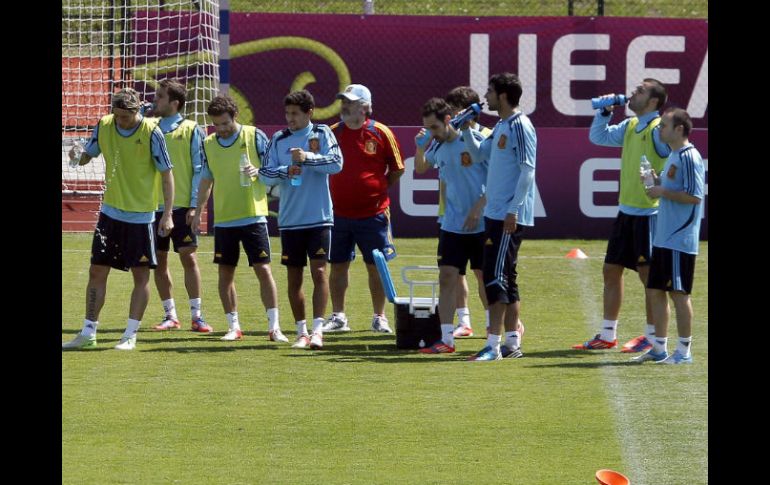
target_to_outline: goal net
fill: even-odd
[[[69,166],[68,152],[75,141],[89,136],[99,119],[110,112],[111,93],[130,86],[142,94],[144,100],[151,102],[159,79],[176,78],[187,85],[187,101],[183,115],[206,127],[205,108],[217,92],[219,81],[219,0],[62,0],[62,191],[63,205],[76,212],[79,199],[96,199],[96,211],[104,188],[105,163],[101,155],[84,166],[73,168]],[[93,211],[93,202],[88,210]]]

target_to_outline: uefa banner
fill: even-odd
[[[483,97],[490,74],[505,71],[517,72],[524,83],[521,109],[530,116],[538,134],[536,224],[528,237],[555,238],[606,238],[616,212],[620,149],[594,146],[587,138],[593,115],[589,98],[606,93],[628,93],[646,77],[657,78],[669,88],[669,106],[681,106],[691,113],[697,132],[691,137],[705,159],[708,155],[708,24],[706,20],[584,17],[446,17],[231,13],[230,55],[231,61],[231,93],[242,107],[241,122],[258,124],[269,135],[283,126],[283,96],[294,90],[307,88],[316,99],[315,122],[331,124],[339,119],[339,103],[334,96],[350,83],[362,83],[372,90],[373,118],[390,126],[401,144],[408,171],[390,193],[395,237],[435,236],[438,189],[436,170],[419,176],[413,172],[414,136],[421,122],[420,108],[429,97],[443,96],[455,86],[470,85]],[[497,120],[495,113],[485,112],[479,121],[490,128]],[[702,224],[701,238],[707,239],[707,217]],[[616,112],[613,123],[623,118]]]
[[[535,227],[527,230],[527,238],[566,238],[599,239],[608,238],[613,220],[617,214],[620,161],[620,148],[599,147],[590,143],[587,128],[536,128],[538,140],[536,176]],[[390,190],[392,225],[394,237],[430,237],[438,235],[437,215],[438,209],[438,171],[433,169],[419,175],[414,172],[414,138],[420,127],[396,127],[392,130],[402,146],[406,169],[398,184]],[[703,156],[706,170],[706,182],[705,193],[708,194],[708,139],[706,130],[695,130],[690,139]],[[701,239],[708,239],[708,220],[705,216],[701,223]],[[269,137],[282,126],[261,126]],[[274,221],[271,217],[271,234],[277,234]],[[704,216],[708,209],[708,196],[704,200]],[[278,211],[278,202],[273,202],[270,209]]]
[[[470,85],[483,97],[490,74],[511,70],[521,77],[524,89],[520,106],[537,127],[587,127],[592,117],[590,98],[607,93],[629,93],[646,77],[656,78],[668,86],[670,103],[688,110],[698,128],[708,128],[708,25],[706,20],[641,18],[569,17],[447,17],[231,13],[230,55],[231,85],[247,104],[246,110],[257,124],[282,123],[283,115],[282,97],[294,89],[307,88],[316,98],[318,121],[336,120],[340,108],[334,97],[348,83],[364,84],[372,90],[374,118],[388,125],[412,126],[420,123],[420,108],[429,97],[443,96],[455,86]],[[484,125],[495,123],[488,111],[480,120]]]

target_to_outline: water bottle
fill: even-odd
[[[290,183],[293,186],[301,186],[302,182],[302,178],[301,174],[299,174],[291,176]],[[297,162],[294,162],[293,165],[301,165]]]
[[[429,141],[432,135],[430,131],[426,129],[424,135],[417,139],[417,143],[419,147],[424,148],[426,148]]]
[[[617,94],[610,97],[596,97],[591,99],[591,104],[593,109],[602,109],[608,106],[615,105],[625,105],[627,101],[627,97],[622,94]]]
[[[243,171],[250,164],[249,159],[247,153],[242,153],[239,164],[240,176],[240,185],[243,187],[247,187],[251,186],[251,177]]]
[[[640,169],[640,173],[643,178],[643,183],[645,188],[649,188],[654,186],[654,178],[652,172],[652,168],[650,163],[645,155],[642,155],[641,158]]]
[[[75,168],[79,166],[79,162],[82,155],[85,151],[84,145],[86,141],[84,138],[76,138],[73,143],[72,152],[73,156],[70,158],[69,165],[71,168]]]
[[[466,122],[470,120],[475,116],[479,114],[483,106],[483,102],[481,103],[473,103],[463,111],[450,120],[450,124],[456,129],[459,130],[462,125]]]

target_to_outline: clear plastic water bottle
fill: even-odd
[[[69,165],[71,168],[75,168],[79,166],[80,159],[85,150],[84,146],[87,141],[83,138],[78,138],[74,140],[72,148],[72,155],[70,158]]]
[[[240,185],[243,187],[247,187],[251,186],[251,178],[248,174],[243,171],[250,163],[247,153],[242,153],[239,164],[240,176]]]
[[[474,103],[468,107],[463,111],[450,120],[450,124],[456,129],[460,129],[462,125],[466,122],[470,120],[475,116],[479,114],[483,106],[483,102],[481,103]]]
[[[622,94],[618,94],[608,97],[596,97],[591,99],[591,104],[593,109],[602,109],[608,106],[615,105],[625,105],[627,101],[627,97]]]
[[[299,174],[291,176],[290,183],[293,186],[301,186],[302,182],[302,178],[301,174]],[[301,165],[297,162],[294,162],[294,165]]]
[[[653,177],[651,164],[645,155],[642,155],[641,158],[640,169],[640,173],[643,178],[643,183],[645,188],[648,188],[654,186],[654,177]]]

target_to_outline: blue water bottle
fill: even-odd
[[[424,134],[416,140],[419,147],[423,148],[427,148],[427,145],[432,135],[430,131],[426,129]]]
[[[625,105],[627,101],[627,97],[622,94],[618,94],[608,97],[596,97],[591,99],[591,104],[593,109],[602,109],[608,106],[615,105]]]
[[[462,125],[466,122],[470,120],[474,117],[479,114],[483,106],[483,102],[481,103],[473,103],[463,111],[450,120],[450,123],[454,128],[459,130]]]

